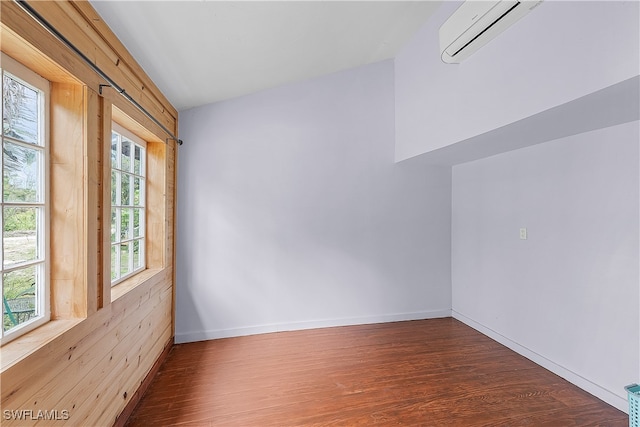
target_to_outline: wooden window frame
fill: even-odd
[[[167,249],[171,250],[167,242],[169,237],[165,231],[168,214],[167,209],[167,148],[166,144],[142,124],[123,111],[125,106],[119,98],[115,98],[109,109],[109,114],[105,114],[117,128],[122,129],[146,143],[145,227],[145,268],[113,284],[110,289],[112,302],[126,294],[170,264],[171,259],[167,258]],[[107,235],[104,243],[105,263],[109,267],[105,274],[110,274],[110,235]],[[110,201],[111,189],[106,187],[105,196]],[[110,203],[104,217],[111,218]],[[108,168],[106,179],[110,182],[111,169]],[[110,143],[106,149],[105,156],[110,153]]]
[[[147,210],[146,206],[147,162],[147,143],[142,138],[115,122],[112,122],[112,134],[116,133],[130,141],[143,150],[142,154],[144,159],[141,163],[141,174],[136,174],[129,171],[125,171],[120,167],[114,166],[110,161],[110,173],[116,171],[121,177],[125,174],[140,178],[142,178],[143,182],[141,193],[142,204],[138,207],[134,206],[134,202],[126,206],[132,209],[142,209],[142,221],[143,229],[141,238],[133,235],[133,228],[131,230],[132,234],[129,238],[125,239],[118,237],[119,227],[116,228],[116,236],[115,241],[110,241],[110,249],[111,285],[115,286],[125,280],[143,271],[147,268],[146,261],[146,243],[147,239],[146,224],[146,216]],[[120,245],[124,242],[132,244],[137,241],[141,243],[141,264],[137,269],[131,261],[132,269],[122,276],[113,279],[114,260],[111,252],[116,245]],[[120,263],[121,261],[120,252],[116,250],[116,269],[122,271]],[[112,218],[114,209],[125,209],[124,205],[121,204],[114,207],[111,197],[111,210],[109,218]],[[121,182],[119,182],[117,193],[121,193]],[[112,187],[109,191],[113,191]]]

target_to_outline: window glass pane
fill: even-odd
[[[131,171],[131,142],[122,137],[121,146],[121,170],[129,172]]]
[[[3,77],[3,135],[27,142],[37,144],[39,135],[38,128],[38,117],[39,113],[38,102],[38,92],[13,79],[5,74]]]
[[[130,261],[132,261],[130,254],[131,243],[124,243],[120,245],[120,277],[124,276],[130,273],[132,270],[130,266]]]
[[[118,194],[120,173],[116,171],[112,170],[111,175],[111,204],[114,205],[119,205],[117,198]]]
[[[16,144],[5,142],[3,145],[3,193],[5,202],[37,202],[41,200],[42,196],[40,186],[40,169],[41,155],[40,150],[26,147]]]
[[[118,134],[114,132],[112,132],[111,151],[111,167],[114,168],[119,168],[118,144]]]
[[[7,331],[35,317],[39,314],[37,308],[36,299],[37,285],[37,274],[38,266],[33,265],[28,267],[3,274],[3,330]]]
[[[144,225],[142,215],[143,217],[143,211],[140,209],[134,209],[133,212],[133,237],[135,238],[142,237],[144,234]]]
[[[115,280],[119,278],[119,245],[112,245],[111,248],[111,281]]]
[[[4,207],[3,212],[3,219],[4,223],[3,238],[4,266],[35,260],[39,257],[38,250],[38,236],[37,229],[39,208],[33,207]]]
[[[143,154],[142,147],[135,145],[134,160],[134,173],[138,175],[143,175],[143,166],[142,162],[143,158]]]
[[[111,217],[111,243],[115,243],[117,241],[118,233],[118,226],[120,222],[119,220],[120,210],[121,209],[116,208],[112,208]]]
[[[143,258],[141,242],[140,240],[135,240],[133,243],[133,269],[135,270],[140,269],[143,265],[143,261],[142,263]]]
[[[131,197],[130,185],[131,175],[125,174],[121,174],[121,192],[120,190],[121,198],[121,206],[130,206],[131,204],[130,195]]]
[[[132,213],[132,209],[121,209],[121,218],[120,225],[121,223],[120,234],[120,240],[127,240],[132,238],[130,226],[131,226]]]
[[[134,177],[133,180],[134,180],[133,205],[136,206],[140,206],[144,204],[142,189],[143,182],[141,178],[137,177]]]

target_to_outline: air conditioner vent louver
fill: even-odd
[[[458,63],[464,60],[478,49],[518,20],[539,4],[543,0],[526,0],[518,1],[512,0],[482,1],[468,0],[442,25],[439,32],[441,57],[445,63]]]

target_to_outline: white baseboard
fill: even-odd
[[[259,325],[247,327],[213,330],[190,332],[176,332],[175,339],[175,343],[183,343],[216,339],[251,335],[276,332],[343,326],[394,322],[399,321],[431,319],[434,318],[451,317],[451,309],[429,311],[393,314],[374,316],[304,321],[278,324],[273,324]]]
[[[452,316],[456,319],[462,322],[532,361],[550,371],[572,383],[603,401],[628,414],[628,404],[626,397],[615,393],[550,360],[491,329],[477,322],[452,309]]]

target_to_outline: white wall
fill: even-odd
[[[639,379],[640,326],[638,321],[639,281],[639,148],[640,133],[637,121],[538,145],[453,167],[452,230],[452,286],[454,315],[619,408],[626,410],[624,386]],[[528,229],[528,240],[519,240],[519,230],[522,226]]]
[[[444,64],[440,61],[438,28],[461,3],[457,2],[444,2],[438,11],[395,58],[396,85],[396,159],[401,160],[456,143],[531,116],[631,78],[640,74],[640,3],[633,1],[546,1],[459,65]]]
[[[180,149],[176,339],[180,342],[287,329],[432,317],[451,315],[450,272],[450,168],[428,167],[420,159],[394,164],[393,62],[387,61],[236,99],[181,112],[180,135],[187,143]]]

